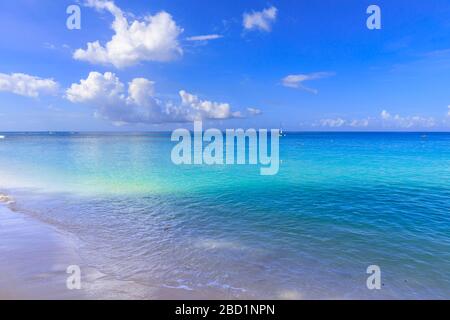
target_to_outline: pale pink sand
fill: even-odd
[[[57,299],[214,299],[223,298],[220,294],[212,291],[201,293],[188,291],[178,288],[166,288],[144,285],[131,281],[126,281],[109,276],[92,267],[85,264],[78,254],[82,249],[78,240],[50,225],[46,224],[24,214],[10,210],[5,203],[8,199],[2,198],[0,202],[0,300]],[[66,282],[68,275],[66,271],[69,265],[79,265],[82,273],[82,290],[67,290]]]
[[[19,213],[13,212],[4,205],[0,203],[0,299],[70,299],[82,297],[82,293],[68,290],[66,286],[66,270],[67,266],[81,263],[75,251],[75,243],[52,227],[39,222]]]

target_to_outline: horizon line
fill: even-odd
[[[99,131],[93,130],[95,131],[80,130],[82,131],[74,130],[32,130],[28,131],[0,131],[0,134],[7,134],[30,133],[39,133],[43,134],[60,133],[79,134],[94,133],[123,134],[152,133],[172,133],[173,130],[163,130],[159,131],[157,130],[147,131],[149,130],[143,131]],[[399,130],[393,131],[353,131],[330,131],[308,130],[281,130],[285,133],[337,133],[441,133],[450,134],[450,131],[403,131]],[[245,130],[250,129],[239,128],[235,128],[232,130],[238,130],[240,129]],[[255,129],[256,130],[262,129],[271,130],[264,128]],[[221,130],[220,131],[224,132],[229,129]],[[190,132],[194,132],[194,130],[189,130]]]

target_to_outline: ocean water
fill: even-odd
[[[1,133],[5,138],[0,140],[0,192],[14,197],[14,209],[71,234],[81,242],[80,253],[86,266],[94,267],[111,278],[149,288],[148,298],[170,297],[237,298],[308,298],[331,299],[429,298],[450,299],[450,133],[289,133],[280,140],[280,172],[274,176],[260,176],[258,166],[175,166],[169,157],[174,144],[167,133],[130,134],[24,133]],[[368,290],[366,268],[378,264],[382,273],[382,290]],[[158,289],[164,290],[165,296],[157,296]],[[115,289],[105,287],[113,297]]]

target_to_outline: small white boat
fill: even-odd
[[[5,136],[1,135],[0,134],[0,139],[5,139]]]

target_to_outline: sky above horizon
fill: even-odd
[[[450,131],[450,2],[446,0],[415,1],[359,0],[210,1],[202,0],[117,0],[113,1],[97,0],[18,0],[0,2],[0,131],[115,131],[170,130],[181,127],[190,128],[193,120],[203,120],[205,127],[230,128],[279,128],[298,131]],[[373,3],[381,8],[381,30],[370,30],[365,23],[370,15],[365,11]],[[70,15],[66,11],[69,5],[79,5],[81,29],[68,29],[66,22]]]

